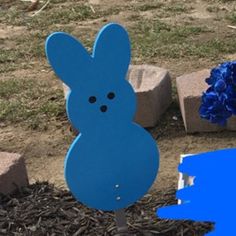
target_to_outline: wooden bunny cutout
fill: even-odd
[[[48,60],[58,77],[69,86],[71,91],[67,98],[67,113],[72,125],[81,132],[71,145],[65,160],[65,177],[69,188],[76,199],[90,207],[102,210],[112,210],[116,211],[132,204],[143,196],[151,186],[156,177],[159,165],[159,155],[156,143],[148,132],[132,121],[136,110],[136,97],[132,87],[126,79],[126,76],[130,61],[130,44],[128,35],[125,29],[117,24],[111,23],[102,28],[97,36],[91,56],[81,43],[71,36],[62,32],[55,32],[48,37],[46,43],[46,53]]]

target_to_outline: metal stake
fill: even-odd
[[[116,235],[124,236],[128,235],[128,231],[127,222],[126,218],[125,211],[124,209],[121,209],[114,212],[115,213],[115,217],[117,228],[118,234]]]

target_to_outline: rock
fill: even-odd
[[[171,79],[169,74],[167,70],[155,66],[147,65],[135,65],[130,67],[128,75],[128,80],[132,85],[136,93],[137,97],[137,111],[135,117],[135,121],[139,124],[144,127],[154,127],[158,122],[161,116],[166,110],[172,102],[172,98]]]
[[[172,101],[171,79],[169,74],[167,70],[155,66],[147,65],[131,65],[128,72],[127,78],[133,87],[136,93],[137,97],[137,111],[135,117],[135,121],[139,124],[144,127],[154,127],[158,122],[161,116],[166,110]],[[67,96],[69,89],[64,83],[63,87],[65,98]]]
[[[210,70],[205,69],[200,71],[185,75],[181,76],[176,79],[177,89],[182,117],[184,122],[185,129],[187,133],[202,132],[207,132],[220,131],[226,129],[232,130],[236,130],[236,121],[235,116],[229,119],[226,127],[223,127],[216,124],[213,124],[206,120],[201,118],[199,114],[199,109],[201,102],[202,93],[208,89],[209,85],[204,81],[210,74]]]
[[[18,188],[28,185],[28,178],[26,169],[23,157],[19,154],[3,152],[0,152],[0,193],[3,194],[8,194],[12,192]]]

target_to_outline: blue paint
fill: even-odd
[[[103,210],[116,210],[127,207],[139,199],[148,191],[156,177],[159,165],[159,155],[156,143],[148,132],[132,121],[136,110],[136,98],[132,87],[126,79],[127,72],[130,61],[130,44],[128,35],[125,29],[117,24],[109,24],[102,28],[97,37],[94,46],[92,56],[88,53],[81,43],[71,36],[62,32],[57,32],[50,35],[46,42],[46,54],[49,62],[60,79],[69,86],[71,91],[67,98],[67,112],[72,125],[81,132],[72,144],[67,154],[65,162],[65,177],[68,185],[75,198],[90,207]]]
[[[184,204],[165,207],[161,208],[157,211],[157,215],[162,218],[181,220],[209,221],[215,223],[215,230],[208,235],[223,236],[235,235],[234,225],[235,221],[236,203],[235,204],[236,196],[236,184],[235,186],[236,179],[235,175],[236,167],[236,149],[234,148],[230,149],[221,150],[185,157],[182,164],[179,165],[179,171],[195,177],[193,186],[184,188],[178,191],[176,195],[178,199],[184,200]]]

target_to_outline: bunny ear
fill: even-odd
[[[82,44],[74,38],[68,34],[61,32],[52,33],[47,39],[45,47],[46,53],[47,58],[53,69],[59,78],[71,88],[78,86],[78,77],[85,77],[82,75],[88,71],[91,65],[92,58]]]
[[[128,68],[130,61],[130,44],[129,37],[127,31],[123,27],[119,25],[114,23],[110,23],[102,28],[97,37],[94,46],[93,52],[93,56],[95,60],[99,65],[99,67],[103,68],[114,77],[115,76],[120,75],[121,78],[125,78]]]

